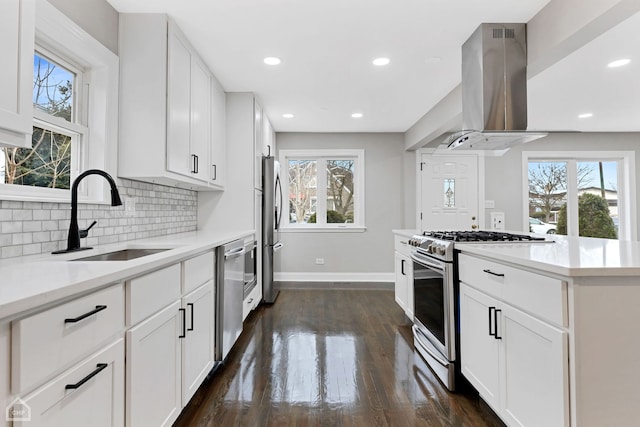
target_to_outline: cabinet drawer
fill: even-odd
[[[134,325],[144,319],[160,310],[174,301],[180,298],[180,264],[175,264],[171,266],[137,278],[130,280],[126,283],[126,318],[128,327]]]
[[[562,326],[568,326],[567,284],[562,280],[527,271],[496,262],[467,255],[463,253],[459,257],[459,280],[464,282],[490,295],[523,309],[536,316]]]
[[[65,372],[23,399],[30,409],[30,421],[14,421],[14,426],[35,427],[44,426],[78,426],[115,427],[124,425],[124,340],[120,339],[108,347]],[[67,386],[76,386],[76,389],[68,389]]]
[[[255,308],[256,308],[260,301],[260,293],[261,289],[256,285],[247,297],[243,302],[243,322],[250,312]]]
[[[22,392],[39,383],[59,370],[66,368],[109,340],[124,329],[124,297],[122,283],[68,302],[29,317],[13,322],[12,327],[12,390],[16,393]]]
[[[182,293],[188,293],[214,278],[214,256],[212,250],[206,253],[184,261],[184,279]]]
[[[395,250],[400,253],[410,258],[413,247],[408,244],[408,242],[409,238],[405,236],[401,236],[395,235]]]

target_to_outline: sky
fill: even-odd
[[[600,187],[600,182],[598,161],[578,161],[578,169],[585,166],[592,170],[590,172],[581,186],[582,188],[589,187]],[[617,190],[618,186],[617,181],[617,161],[603,161],[603,169],[605,189],[612,190]],[[529,171],[537,169],[539,165],[554,162],[545,162],[529,161]],[[556,162],[560,164],[565,162]]]

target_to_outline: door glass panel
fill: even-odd
[[[414,262],[413,264],[414,272],[414,315],[435,337],[442,345],[445,345],[445,320],[444,309],[445,305],[444,288],[444,278],[442,274]]]
[[[566,234],[567,172],[567,163],[560,161],[529,161],[528,166],[529,204],[529,231],[542,234]]]
[[[455,208],[455,179],[444,179],[444,207],[449,208]]]
[[[326,160],[327,178],[327,198],[326,202],[327,210],[327,223],[353,223],[354,215],[354,160]]]
[[[619,213],[618,208],[618,183],[617,178],[618,174],[617,161],[582,161],[577,163],[578,177],[578,198],[579,236],[615,239],[618,238]]]

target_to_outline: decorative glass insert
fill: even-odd
[[[455,179],[444,179],[444,208],[455,208]]]

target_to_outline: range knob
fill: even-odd
[[[437,254],[441,255],[445,255],[446,250],[445,246],[441,245],[440,245],[436,247],[437,253]]]

